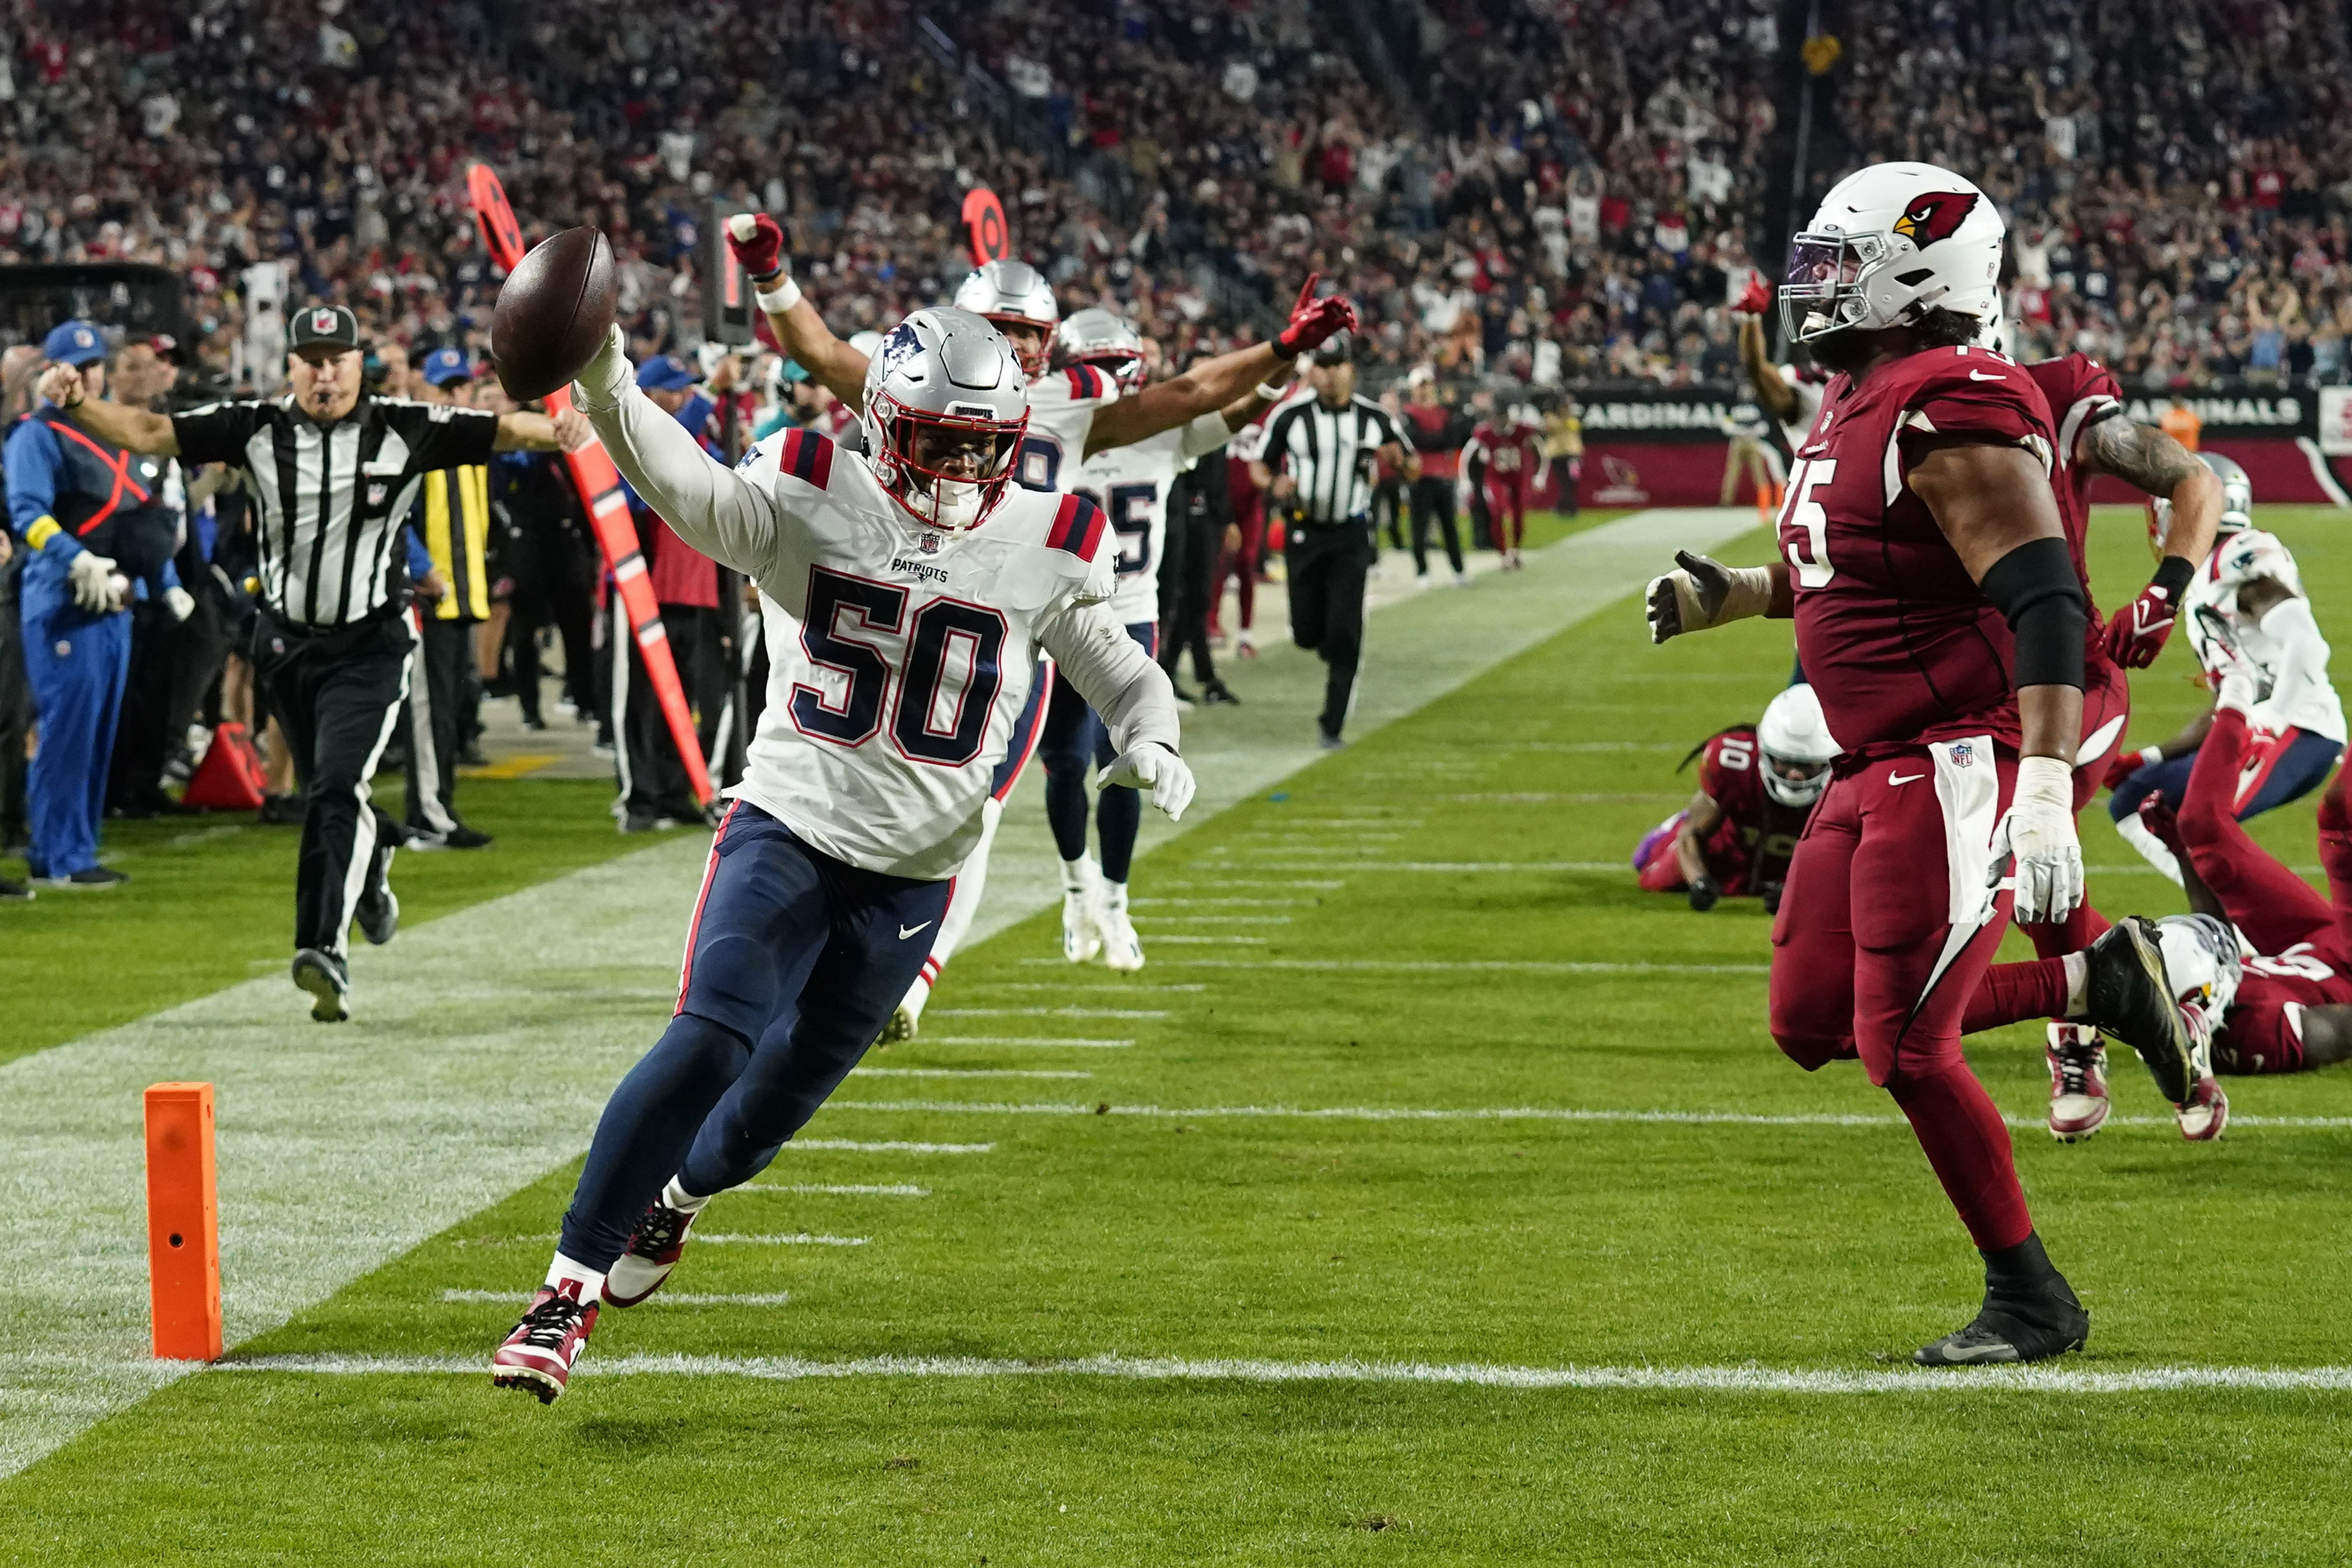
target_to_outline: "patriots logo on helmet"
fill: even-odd
[[[919,355],[923,347],[920,335],[911,324],[903,323],[893,330],[881,346],[880,354],[887,375],[898,370],[901,365]]]
[[[1979,196],[1974,192],[1942,192],[1924,194],[1912,201],[1893,225],[1893,232],[1912,240],[1916,246],[1922,249],[1954,234],[1974,207]]]

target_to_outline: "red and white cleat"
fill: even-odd
[[[2048,1124],[2053,1136],[2062,1142],[2084,1141],[2096,1134],[2108,1117],[2111,1106],[2107,1093],[2105,1047],[2099,1031],[2094,1027],[2052,1021],[2047,1027],[2046,1058],[2052,1079]]]
[[[2227,1098],[2215,1077],[2209,1074],[2197,1081],[2187,1102],[2175,1109],[2182,1137],[2188,1141],[2214,1141],[2222,1136],[2229,1111]]]
[[[571,1375],[594,1326],[600,1309],[595,1301],[583,1302],[551,1287],[541,1286],[526,1313],[493,1356],[493,1386],[521,1389],[550,1405],[565,1391]]]
[[[681,1257],[688,1231],[699,1211],[688,1212],[671,1207],[656,1197],[641,1217],[624,1252],[608,1271],[602,1296],[604,1302],[621,1310],[639,1304],[661,1287]]]

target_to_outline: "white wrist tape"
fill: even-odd
[[[1279,402],[1286,393],[1287,388],[1275,386],[1261,382],[1255,389],[1256,396],[1268,402]]]
[[[1727,568],[1728,587],[1724,601],[1712,619],[1705,617],[1688,573],[1678,568],[1665,574],[1664,580],[1674,585],[1683,632],[1715,628],[1737,620],[1763,616],[1769,612],[1772,583],[1768,567]]]
[[[803,295],[800,287],[789,272],[782,273],[768,287],[761,288],[755,285],[754,299],[764,313],[783,314],[802,300]]]
[[[2143,766],[2154,766],[2163,761],[2163,753],[2158,746],[2151,745],[2141,748],[2137,755],[2140,762]]]
[[[2071,821],[2073,814],[2073,768],[2064,759],[2032,755],[2020,759],[2013,798],[2013,809],[2021,811],[2030,808],[2043,808],[2064,815]]]

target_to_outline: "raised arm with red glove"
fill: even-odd
[[[867,358],[832,333],[790,275],[784,257],[784,233],[775,219],[765,214],[735,214],[728,220],[725,234],[730,251],[753,282],[755,299],[780,350],[811,373],[812,378],[854,409],[862,408]]]
[[[1319,275],[1307,277],[1284,329],[1273,340],[1200,362],[1182,374],[1099,409],[1088,434],[1088,454],[1132,444],[1232,403],[1258,387],[1271,399],[1287,381],[1299,356],[1312,351],[1340,331],[1355,329],[1358,319],[1352,304],[1343,294],[1318,298]]]

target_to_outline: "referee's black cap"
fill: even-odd
[[[353,311],[341,306],[319,305],[305,308],[293,317],[289,346],[296,354],[315,348],[335,350],[355,350],[360,347],[359,326]]]
[[[1334,365],[1353,362],[1356,352],[1355,334],[1340,330],[1312,350],[1313,359],[1318,365]]]

